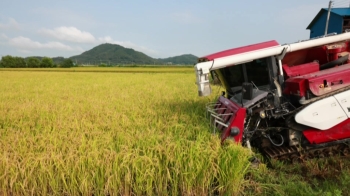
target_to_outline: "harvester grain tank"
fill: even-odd
[[[269,41],[223,51],[199,58],[195,70],[199,96],[208,96],[211,92],[209,79],[211,74],[216,75],[226,90],[215,103],[209,103],[206,107],[213,129],[220,132],[222,142],[226,140],[233,140],[248,147],[252,146],[259,149],[270,158],[285,160],[298,160],[316,157],[321,157],[337,153],[348,154],[350,150],[350,62],[349,55],[350,51],[349,45],[350,33],[336,34],[285,45],[281,45],[274,41]]]

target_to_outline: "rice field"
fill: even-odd
[[[205,114],[205,104],[213,99],[222,89],[214,86],[212,97],[206,98],[198,97],[193,68],[182,68],[165,70],[158,68],[130,68],[120,69],[77,68],[67,69],[33,71],[33,69],[16,70],[0,69],[0,195],[237,195],[242,193],[249,162],[248,150],[234,144],[222,146],[219,139],[211,133]]]
[[[171,67],[167,66],[168,67],[162,66],[148,66],[146,67],[136,66],[134,67],[82,67],[60,68],[39,68],[35,69],[31,68],[1,68],[1,71],[31,71],[35,70],[37,72],[95,72],[93,73],[99,72],[103,72],[108,73],[106,72],[121,73],[193,73],[195,69],[191,66],[175,66]]]

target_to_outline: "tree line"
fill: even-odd
[[[66,59],[61,62],[58,64],[54,63],[53,59],[48,57],[44,57],[40,60],[39,58],[34,57],[30,57],[26,59],[25,58],[7,55],[8,56],[3,56],[0,61],[0,68],[48,68],[61,67],[66,68],[73,67],[74,65],[73,61],[70,59]]]

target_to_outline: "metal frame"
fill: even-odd
[[[207,104],[206,105],[206,110],[207,108],[206,116],[208,119],[208,115],[210,112],[210,127],[213,126],[213,132],[215,135],[216,131],[216,124],[222,125],[223,126],[227,128],[229,125],[225,123],[223,118],[221,117],[226,116],[233,115],[233,113],[230,113],[218,114],[217,111],[222,110],[228,109],[226,108],[216,108],[214,109],[215,106],[222,105],[217,103],[212,102]],[[215,121],[212,123],[213,119]]]

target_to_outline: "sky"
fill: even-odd
[[[310,31],[305,29],[321,9],[328,7],[329,0],[295,0],[291,1],[271,0],[222,0],[218,1],[210,0],[108,0],[101,1],[93,0],[21,0],[0,0],[0,56],[10,55],[24,57],[30,56],[67,57],[78,55],[103,43],[118,44],[144,53],[152,58],[165,58],[185,54],[191,54],[201,56],[232,48],[271,40],[275,40],[282,44],[308,39]],[[349,7],[350,0],[335,0],[333,7]]]

